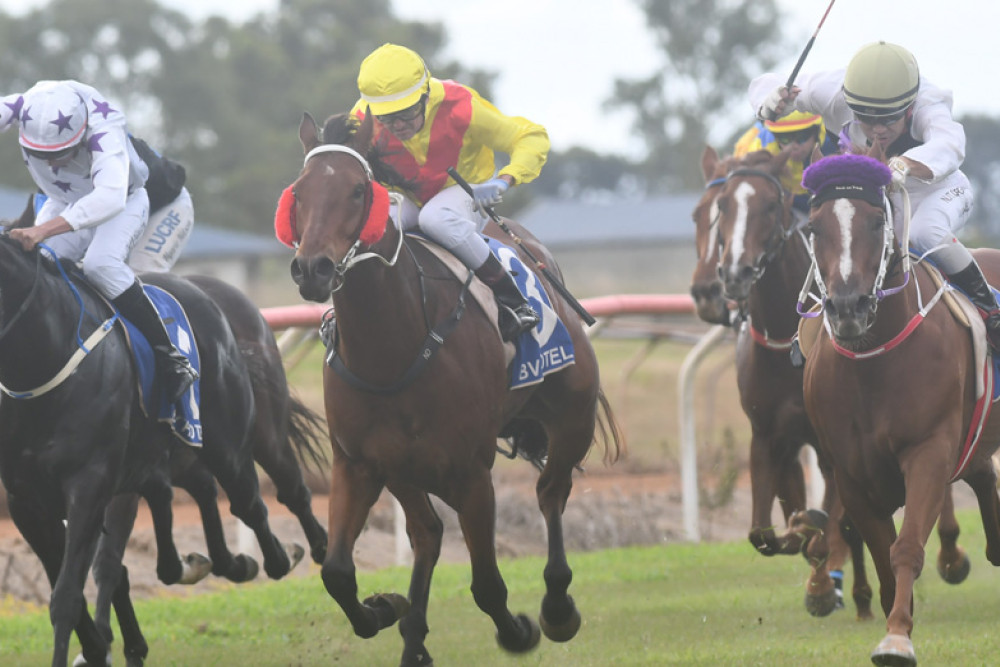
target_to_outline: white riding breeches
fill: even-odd
[[[482,266],[489,256],[488,245],[480,234],[490,218],[475,207],[473,199],[459,186],[455,185],[441,191],[429,200],[420,209],[413,201],[403,198],[399,207],[393,206],[391,213],[404,231],[417,228],[459,258],[468,268],[475,270]]]
[[[82,271],[89,281],[108,299],[114,299],[135,282],[135,274],[125,261],[148,221],[148,198],[145,188],[139,188],[128,197],[124,211],[98,225],[50,237],[45,242],[60,258],[81,263]],[[49,198],[36,215],[36,224],[41,224],[56,217],[65,209],[66,205]]]
[[[128,263],[135,272],[168,272],[179,258],[190,236],[194,223],[194,212],[192,199],[187,189],[183,188],[180,193],[171,203],[152,213],[142,235],[135,244],[128,258]]]
[[[939,182],[929,185],[909,179],[908,189],[911,211],[909,246],[921,254],[939,245],[959,243],[954,237],[966,224],[973,210],[974,197],[968,178],[960,171],[956,171]],[[903,209],[901,194],[893,192],[890,197],[893,206],[895,230],[898,238],[902,239]],[[964,267],[940,266],[945,271],[957,271]],[[932,259],[939,261],[945,259],[936,255]]]

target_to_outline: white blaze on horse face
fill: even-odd
[[[734,273],[738,263],[745,251],[745,238],[747,227],[747,221],[749,212],[748,201],[756,192],[755,188],[749,183],[745,181],[739,184],[734,195],[737,205],[737,209],[734,223],[732,241],[732,255],[731,266]]]
[[[718,254],[715,250],[718,242],[718,218],[719,214],[718,201],[718,197],[712,200],[709,212],[709,234],[705,251],[702,261],[706,264],[715,264],[718,260]]]
[[[841,255],[839,265],[840,272],[842,280],[846,281],[852,269],[852,257],[851,253],[852,237],[852,223],[856,210],[853,204],[847,199],[838,199],[834,202],[833,209],[839,223],[841,235]]]

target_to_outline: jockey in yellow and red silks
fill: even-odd
[[[808,215],[808,202],[810,194],[801,184],[804,168],[810,165],[813,148],[818,145],[824,156],[838,152],[838,142],[834,135],[827,132],[820,115],[801,111],[794,111],[776,120],[757,121],[737,141],[734,147],[734,156],[740,157],[755,151],[766,150],[775,156],[783,150],[788,150],[790,155],[780,179],[785,189],[793,194],[793,208],[801,214]]]
[[[489,219],[483,208],[497,203],[511,185],[531,182],[538,176],[546,160],[550,145],[545,128],[524,118],[505,115],[473,89],[453,81],[433,79],[419,54],[402,46],[386,43],[368,56],[361,65],[358,82],[361,97],[351,112],[359,118],[370,112],[375,117],[375,140],[382,149],[383,160],[413,184],[417,192],[409,194],[391,214],[403,230],[416,227],[454,254],[494,291],[500,306],[502,334],[508,339],[536,325],[540,320],[503,266],[490,252],[480,233]],[[445,172],[451,166],[473,187],[473,200]],[[496,172],[495,150],[510,155],[510,163]]]

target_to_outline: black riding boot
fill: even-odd
[[[954,274],[948,275],[949,280],[963,291],[982,314],[985,321],[987,337],[991,347],[995,351],[1000,351],[1000,307],[981,270],[974,260],[970,265]]]
[[[156,366],[156,375],[166,396],[171,404],[176,402],[199,376],[182,353],[175,348],[157,311],[143,290],[140,283],[137,279],[129,288],[113,301],[123,316],[136,326],[145,337],[153,349]]]
[[[512,340],[521,333],[537,325],[541,320],[517,286],[512,277],[495,256],[490,254],[482,266],[474,271],[476,276],[492,289],[499,306],[499,328],[504,341]]]

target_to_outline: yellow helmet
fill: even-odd
[[[854,112],[870,115],[890,115],[907,107],[915,100],[919,87],[919,70],[915,57],[903,47],[881,41],[863,46],[855,55],[847,66],[843,87],[847,103]]]
[[[418,103],[428,88],[429,73],[421,57],[411,49],[390,43],[386,43],[367,56],[361,65],[358,77],[358,85],[361,96],[375,115],[388,115],[410,107]]]

